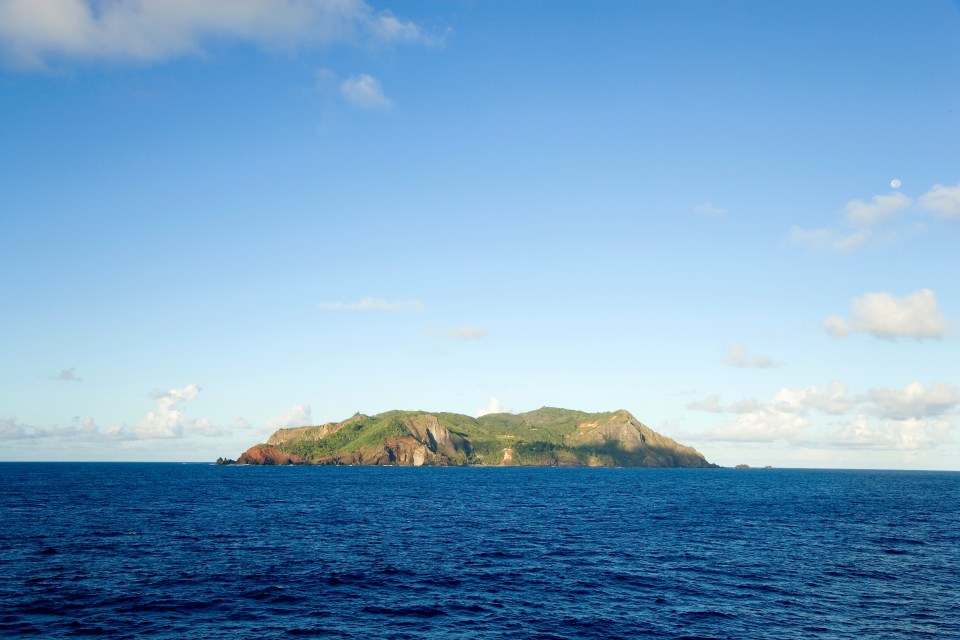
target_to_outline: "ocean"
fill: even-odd
[[[808,470],[325,467],[220,467],[204,464],[75,463],[0,463],[0,637],[218,638],[733,638],[960,638],[960,473]]]

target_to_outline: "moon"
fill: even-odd
[[[894,189],[898,189],[900,188],[902,184],[901,180],[897,179],[893,179],[890,183],[890,187]]]

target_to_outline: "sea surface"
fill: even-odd
[[[0,637],[221,638],[734,638],[960,638],[960,473],[796,470],[317,467],[222,467],[200,464],[0,463]]]

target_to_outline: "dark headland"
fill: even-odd
[[[462,414],[413,411],[391,411],[372,416],[357,414],[342,422],[277,430],[265,443],[252,446],[237,459],[236,464],[265,465],[299,464],[303,465],[512,466],[679,467],[717,467],[698,452],[652,430],[626,411],[595,413],[545,407],[538,410],[520,414],[498,413],[475,418]],[[235,464],[232,460],[219,459],[217,464]]]

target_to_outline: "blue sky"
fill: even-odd
[[[0,458],[8,460],[203,460],[236,455],[277,428],[402,408],[478,413],[555,406],[597,411],[622,408],[722,465],[960,469],[960,283],[960,4],[953,2],[375,2],[310,0],[177,3],[162,1],[0,0]]]

